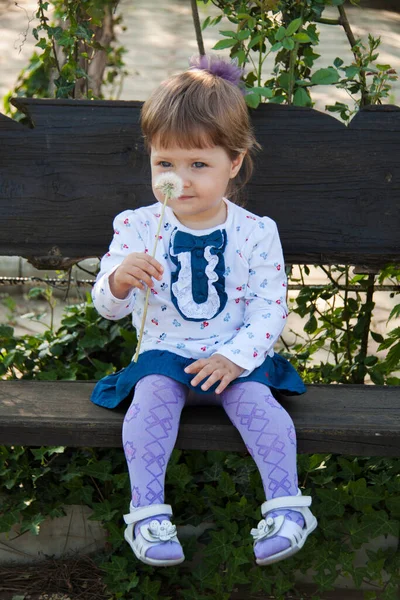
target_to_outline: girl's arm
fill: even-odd
[[[245,298],[245,309],[243,326],[231,340],[216,352],[226,357],[236,364],[245,369],[241,376],[245,376],[249,374],[264,361],[267,354],[272,353],[272,349],[279,337],[285,325],[288,314],[286,299],[287,281],[281,244],[276,224],[270,219],[266,217],[261,220],[263,227],[258,229],[249,239],[242,251],[242,255],[248,258],[249,273]]]
[[[114,296],[110,288],[109,278],[127,256],[133,252],[146,252],[147,228],[140,221],[134,210],[126,210],[116,216],[113,223],[114,235],[109,247],[109,251],[101,258],[100,270],[96,278],[96,281],[92,290],[92,297],[95,308],[103,317],[113,320],[118,320],[126,316],[132,312],[135,302],[136,288],[132,288],[126,297],[122,299]]]

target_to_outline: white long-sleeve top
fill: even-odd
[[[192,230],[181,224],[167,205],[155,257],[164,268],[162,281],[155,280],[151,292],[140,353],[156,349],[169,351],[187,358],[199,359],[219,353],[246,370],[241,376],[248,375],[263,362],[266,356],[274,354],[273,347],[284,327],[288,313],[286,302],[287,281],[279,236],[275,222],[267,217],[260,217],[225,199],[227,207],[227,218],[224,224],[205,230]],[[92,294],[94,304],[99,313],[107,319],[118,320],[131,313],[134,327],[140,329],[146,291],[133,288],[125,299],[114,298],[109,286],[109,276],[131,252],[152,252],[162,206],[158,202],[150,206],[121,212],[114,220],[114,235],[107,253],[103,256]]]

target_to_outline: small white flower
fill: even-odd
[[[164,196],[168,195],[169,198],[177,198],[181,196],[183,191],[183,182],[181,178],[176,174],[172,172],[166,172],[158,176],[155,181],[155,188],[161,191]]]
[[[164,520],[160,523],[157,519],[150,522],[148,527],[148,531],[155,540],[159,540],[164,542],[169,541],[176,535],[176,526],[171,523],[170,521]]]
[[[250,532],[256,542],[275,536],[282,526],[284,522],[285,518],[282,514],[281,516],[275,518],[269,517],[260,521],[256,529],[254,527]]]

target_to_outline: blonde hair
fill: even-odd
[[[203,69],[191,69],[167,79],[153,92],[143,106],[141,113],[141,126],[148,151],[154,143],[166,148],[172,145],[177,145],[182,148],[204,148],[212,146],[222,146],[232,161],[241,153],[246,153],[238,175],[230,183],[226,192],[232,200],[237,200],[238,191],[249,181],[253,171],[253,152],[260,147],[255,138],[248,111],[243,95],[239,88],[221,77]]]

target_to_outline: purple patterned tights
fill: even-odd
[[[164,486],[166,467],[177,438],[180,416],[188,394],[187,386],[163,375],[151,375],[143,378],[136,384],[134,398],[124,420],[122,433],[124,450],[128,466],[132,493],[132,502],[135,507],[164,503]],[[248,381],[235,384],[225,390],[219,397],[215,395],[214,403],[221,403],[230,419],[241,435],[259,470],[267,499],[297,494],[296,441],[295,430],[290,416],[274,398],[266,385]],[[289,547],[289,541],[285,538],[276,536],[257,543],[255,553],[257,558],[263,558]],[[181,552],[179,544],[168,542],[168,549],[166,544],[156,545],[147,551],[147,556],[154,558],[174,558]],[[267,516],[276,516],[281,514],[303,526],[304,522],[302,515],[295,511],[277,510]],[[158,520],[166,519],[166,515],[159,515]],[[143,522],[139,522],[134,529],[137,536],[137,527]]]

